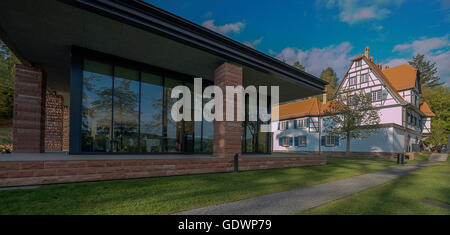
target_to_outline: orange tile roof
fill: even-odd
[[[321,114],[321,103],[318,99],[314,97],[315,98],[311,98],[304,100],[297,101],[285,104],[280,105],[279,108],[279,119],[282,120],[310,116],[317,116]]]
[[[426,103],[428,102],[423,102],[419,107],[420,111],[422,111],[425,115],[429,117],[433,117],[436,116],[432,111],[428,104]]]
[[[392,85],[392,86],[396,91],[400,91],[414,88],[416,84],[417,74],[417,69],[407,64],[401,64],[403,65],[396,66],[388,69],[382,70],[382,72],[387,78]]]

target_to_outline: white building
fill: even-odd
[[[343,93],[349,94],[363,92],[371,95],[374,106],[378,107],[380,118],[380,127],[375,133],[364,139],[352,139],[350,144],[352,153],[363,155],[393,156],[397,153],[419,151],[419,146],[423,137],[431,134],[431,117],[435,116],[426,102],[419,105],[419,97],[421,93],[418,70],[406,64],[390,68],[387,65],[383,71],[381,65],[375,65],[367,47],[364,54],[353,59],[344,77],[340,83],[336,92],[335,97]],[[327,152],[344,153],[346,149],[346,140],[336,136],[331,136],[324,133],[322,121],[324,111],[329,103],[325,94],[322,102],[315,98],[283,104],[279,106],[280,121],[274,121],[271,126],[274,131],[273,151],[314,152]]]

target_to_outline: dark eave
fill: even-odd
[[[131,0],[127,1],[119,0],[58,0],[97,14],[112,18],[123,22],[180,42],[216,55],[233,62],[257,69],[272,74],[277,74],[302,83],[316,89],[323,90],[326,82],[310,74],[300,70],[281,61],[242,44],[220,34],[161,9],[145,2],[138,0]]]

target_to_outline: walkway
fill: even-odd
[[[342,198],[372,187],[388,182],[406,175],[412,172],[426,167],[435,163],[431,161],[428,163],[413,165],[407,165],[344,179],[316,185],[304,187],[272,194],[264,195],[239,201],[216,205],[180,212],[181,215],[274,215],[293,214],[321,205],[330,201]]]

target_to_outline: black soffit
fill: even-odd
[[[89,11],[103,16],[112,18],[121,22],[135,26],[151,32],[208,52],[237,63],[244,65],[272,74],[278,74],[303,83],[317,89],[322,90],[327,83],[315,76],[295,68],[277,59],[260,52],[213,31],[168,12],[148,3],[138,0],[58,0],[60,1]]]

